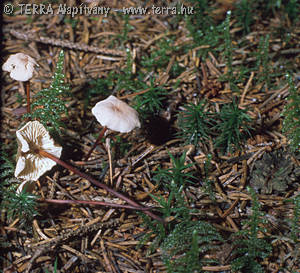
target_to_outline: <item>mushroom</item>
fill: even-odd
[[[5,63],[3,64],[2,69],[4,71],[10,72],[10,76],[11,78],[20,82],[25,82],[25,86],[27,98],[27,113],[31,112],[30,111],[30,87],[29,80],[32,78],[34,70],[34,65],[38,66],[38,65],[34,59],[28,55],[27,55],[23,53],[16,53],[18,54],[11,55]]]
[[[97,103],[92,109],[93,114],[101,125],[110,129],[116,131],[123,133],[127,133],[131,131],[135,128],[141,126],[139,120],[137,111],[124,102],[115,97],[116,96],[111,95],[106,99]]]
[[[99,123],[104,126],[92,148],[91,148],[86,157],[86,161],[104,134],[107,129],[111,129],[111,130],[123,133],[127,133],[138,127],[138,129],[141,125],[139,120],[137,111],[124,102],[112,95],[107,98],[97,103],[92,109],[92,113],[96,118]]]
[[[39,150],[41,149],[50,153],[56,156],[56,157],[60,157],[62,151],[62,147],[55,145],[53,140],[48,132],[45,128],[40,122],[36,121],[30,121],[24,126],[16,132],[17,139],[18,145],[18,149],[16,158],[17,162],[15,172],[15,177],[20,178],[26,181],[37,181],[41,175],[52,168],[56,163],[52,160],[39,154]]]
[[[31,121],[16,132],[18,145],[17,158],[17,163],[15,173],[15,177],[23,179],[29,183],[22,183],[17,191],[17,192],[21,192],[24,187],[28,192],[28,188],[31,186],[32,182],[38,180],[40,176],[53,167],[56,163],[85,179],[97,186],[113,194],[119,198],[125,201],[133,207],[140,210],[145,210],[145,213],[155,219],[164,222],[162,218],[154,214],[146,208],[124,195],[118,192],[88,175],[80,171],[74,167],[63,161],[59,158],[61,154],[62,148],[54,144],[54,142],[49,133],[41,123],[37,121]]]
[[[34,67],[36,65],[37,65],[36,61],[31,57],[30,56],[23,53],[16,53],[18,54],[11,55],[5,63],[3,64],[2,69],[4,71],[10,72],[10,77],[15,80],[25,82],[31,79],[33,75]]]
[[[59,158],[61,154],[62,148],[54,144],[54,142],[49,133],[41,123],[37,121],[29,121],[26,125],[16,132],[18,145],[17,158],[17,163],[15,173],[15,177],[24,179],[26,182],[20,185],[17,191],[19,194],[24,188],[28,191],[27,184],[30,188],[32,181],[38,180],[40,176],[53,167],[56,163],[85,179],[97,186],[111,193],[130,204],[132,209],[142,210],[150,217],[164,223],[164,219],[154,214],[145,207],[132,200],[123,194],[118,192],[88,175],[80,171],[74,167],[63,161]]]

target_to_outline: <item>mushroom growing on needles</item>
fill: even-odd
[[[23,179],[24,181],[18,189],[18,192],[21,192],[24,186],[30,186],[32,185],[31,181],[36,181],[46,172],[56,165],[56,163],[50,159],[46,157],[41,157],[38,151],[42,149],[56,156],[57,157],[61,157],[62,147],[56,145],[48,132],[45,128],[40,122],[36,121],[30,121],[24,126],[20,129],[16,131],[18,147],[16,159],[17,161],[15,172],[15,177]]]
[[[10,76],[11,78],[20,82],[25,82],[25,87],[27,99],[27,113],[30,113],[30,84],[29,80],[33,77],[34,67],[38,65],[34,59],[28,55],[27,55],[23,53],[16,53],[18,54],[11,55],[3,65],[1,70],[5,71],[10,72]]]
[[[92,109],[92,113],[96,118],[97,120],[103,127],[97,139],[85,158],[87,160],[96,146],[103,136],[107,129],[111,129],[111,130],[123,133],[127,133],[138,127],[138,129],[141,125],[139,120],[137,111],[124,102],[112,95],[107,98],[97,103]]]
[[[134,207],[138,210],[143,210],[146,208],[141,205],[97,180],[90,176],[80,171],[74,167],[63,161],[59,158],[61,154],[62,148],[54,144],[54,142],[49,133],[41,123],[37,121],[31,121],[16,132],[18,142],[17,167],[16,165],[15,176],[18,178],[22,178],[26,181],[36,180],[44,173],[52,168],[56,163],[85,179],[89,181],[93,184],[111,193],[117,197],[125,201],[133,207]],[[161,222],[165,221],[158,216],[147,210],[144,212],[151,217]]]

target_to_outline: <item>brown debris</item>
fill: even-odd
[[[174,37],[174,45],[181,47],[193,43],[184,24],[180,23],[176,31],[172,28],[171,16],[129,16],[130,26],[125,43],[119,37],[123,35],[124,21],[117,11],[112,11],[109,15],[85,16],[36,15],[26,16],[19,13],[12,16],[4,16],[3,41],[3,61],[12,53],[23,52],[35,58],[39,65],[38,72],[31,82],[32,95],[49,86],[60,50],[64,47],[66,81],[70,84],[73,97],[67,101],[70,116],[63,118],[67,128],[62,129],[65,157],[80,169],[145,206],[153,208],[159,206],[150,195],[168,197],[169,193],[163,191],[161,186],[152,179],[158,167],[171,168],[170,154],[178,158],[186,151],[186,164],[193,163],[193,167],[187,171],[196,171],[196,183],[186,186],[185,197],[193,211],[192,216],[194,221],[205,221],[215,226],[222,234],[231,235],[242,229],[242,221],[250,215],[251,195],[246,191],[253,166],[267,152],[286,147],[287,139],[282,133],[282,120],[281,113],[288,95],[288,86],[283,84],[283,78],[276,79],[276,87],[272,90],[264,90],[264,83],[257,81],[258,71],[251,71],[248,78],[239,83],[240,96],[239,107],[247,110],[254,121],[252,136],[243,147],[242,152],[222,155],[216,150],[211,140],[196,147],[184,144],[176,136],[161,145],[151,145],[144,136],[142,129],[134,134],[119,135],[115,132],[109,135],[110,145],[108,154],[103,144],[99,144],[87,162],[82,157],[88,152],[101,128],[94,120],[90,110],[95,103],[106,96],[93,95],[86,107],[84,100],[92,79],[108,78],[110,73],[123,73],[126,68],[126,55],[128,50],[133,56],[132,72],[135,76],[141,68],[142,57],[158,49],[157,42]],[[1,212],[0,233],[10,246],[5,250],[3,266],[5,272],[37,272],[44,267],[51,273],[57,257],[59,272],[88,272],[89,267],[98,272],[153,272],[167,272],[158,248],[150,255],[149,249],[154,237],[146,244],[140,245],[142,236],[152,231],[133,210],[82,205],[63,206],[52,204],[40,204],[40,215],[33,220],[29,230],[19,226],[20,220],[7,221],[5,213]],[[186,51],[170,52],[169,58],[164,66],[156,71],[147,72],[147,77],[142,81],[147,82],[154,72],[156,76],[155,86],[163,86],[168,92],[168,99],[162,114],[176,129],[176,116],[186,102],[194,103],[203,99],[209,101],[212,112],[219,112],[223,104],[231,101],[235,95],[228,85],[218,80],[229,70],[224,59],[217,56],[209,45],[203,45]],[[299,193],[299,181],[284,194],[258,194],[258,198],[267,216],[269,233],[276,231],[279,237],[273,243],[274,251],[264,266],[270,272],[279,272],[285,265],[291,272],[299,270],[299,261],[292,257],[299,257],[293,245],[284,239],[285,232],[290,228],[281,218],[291,219],[294,206],[285,200]],[[57,168],[40,178],[36,193],[46,199],[62,199],[105,202],[119,204],[123,202],[69,171]],[[23,95],[24,91],[5,74],[1,93],[2,101],[2,121],[1,140],[4,146],[15,142],[15,133],[22,123],[22,115],[26,106],[18,102],[17,95]],[[271,27],[266,22],[257,22],[254,31],[243,37],[250,45],[234,53],[233,66],[235,72],[241,64],[251,67],[257,58],[250,54],[257,50],[259,38],[269,32]],[[293,62],[293,70],[299,69],[299,26],[291,36],[296,48],[287,48],[278,40],[270,41],[270,57],[280,57]],[[202,270],[210,272],[231,272],[232,245],[225,243],[211,256],[219,261],[218,265],[204,266]],[[84,1],[89,7],[100,5],[120,10],[124,4],[134,6],[141,5],[135,1]],[[130,104],[136,96],[149,92],[150,88],[134,92],[130,90],[117,91],[107,90],[107,96],[112,94]],[[223,20],[227,10],[234,8],[236,1],[216,1],[213,16],[216,20]],[[211,200],[203,189],[205,175],[205,164],[208,154],[212,155],[208,179],[212,181],[215,200]],[[115,144],[119,139],[130,146],[125,153],[117,155]],[[203,49],[209,50],[206,59],[202,60],[197,52]],[[183,69],[179,75],[173,76],[172,70],[176,64]],[[66,5],[75,6],[77,2],[70,0]],[[172,216],[164,220],[169,223],[175,220]],[[299,159],[291,158],[295,165],[299,163]],[[232,33],[239,33],[237,28]],[[234,43],[240,44],[238,38]]]

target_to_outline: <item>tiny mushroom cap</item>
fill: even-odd
[[[116,131],[123,133],[127,133],[131,131],[135,128],[141,126],[139,120],[137,111],[124,102],[115,97],[116,96],[111,95],[106,99],[97,103],[92,109],[92,113],[96,118],[99,123],[103,126],[105,126],[110,129]]]
[[[30,121],[24,126],[19,130],[16,133],[18,145],[18,149],[16,158],[17,162],[15,172],[15,177],[23,179],[26,181],[35,181],[39,179],[39,177],[52,168],[56,163],[52,160],[46,157],[41,156],[38,151],[43,150],[59,158],[62,151],[62,147],[55,145],[54,142],[49,133],[41,123],[37,121]]]
[[[11,55],[5,63],[3,64],[2,69],[4,71],[10,72],[10,77],[15,80],[20,81],[27,81],[32,78],[35,64],[36,65],[38,65],[35,60],[31,57],[23,53],[16,53],[18,54]]]

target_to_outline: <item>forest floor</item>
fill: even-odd
[[[67,114],[61,113],[61,131],[52,136],[63,149],[61,159],[142,205],[151,208],[152,213],[164,219],[163,223],[149,217],[137,210],[85,204],[51,204],[42,200],[89,200],[120,204],[125,202],[67,169],[56,165],[36,182],[33,193],[39,200],[28,214],[25,207],[28,200],[19,201],[15,189],[22,181],[13,177],[14,169],[10,170],[9,184],[1,187],[0,251],[2,272],[269,272],[300,272],[300,251],[299,226],[300,204],[299,137],[288,130],[284,131],[284,121],[288,114],[284,109],[292,102],[291,93],[299,97],[300,75],[300,33],[299,4],[295,1],[145,1],[81,1],[29,1],[27,6],[14,1],[2,3],[3,13],[1,64],[12,54],[22,52],[34,58],[38,64],[30,84],[32,103],[36,99],[35,95],[51,84],[61,50],[63,49],[65,82],[70,88],[70,93],[59,98],[67,108]],[[23,85],[9,77],[9,73],[2,72],[1,143],[6,159],[14,165],[17,146],[16,133],[25,123],[26,97]],[[109,130],[102,142],[96,148],[88,160],[84,157],[96,140],[102,127],[91,113],[92,106],[112,94],[138,110],[142,126],[129,133],[123,134]],[[33,106],[33,111],[46,105]],[[299,122],[299,115],[291,119]]]

